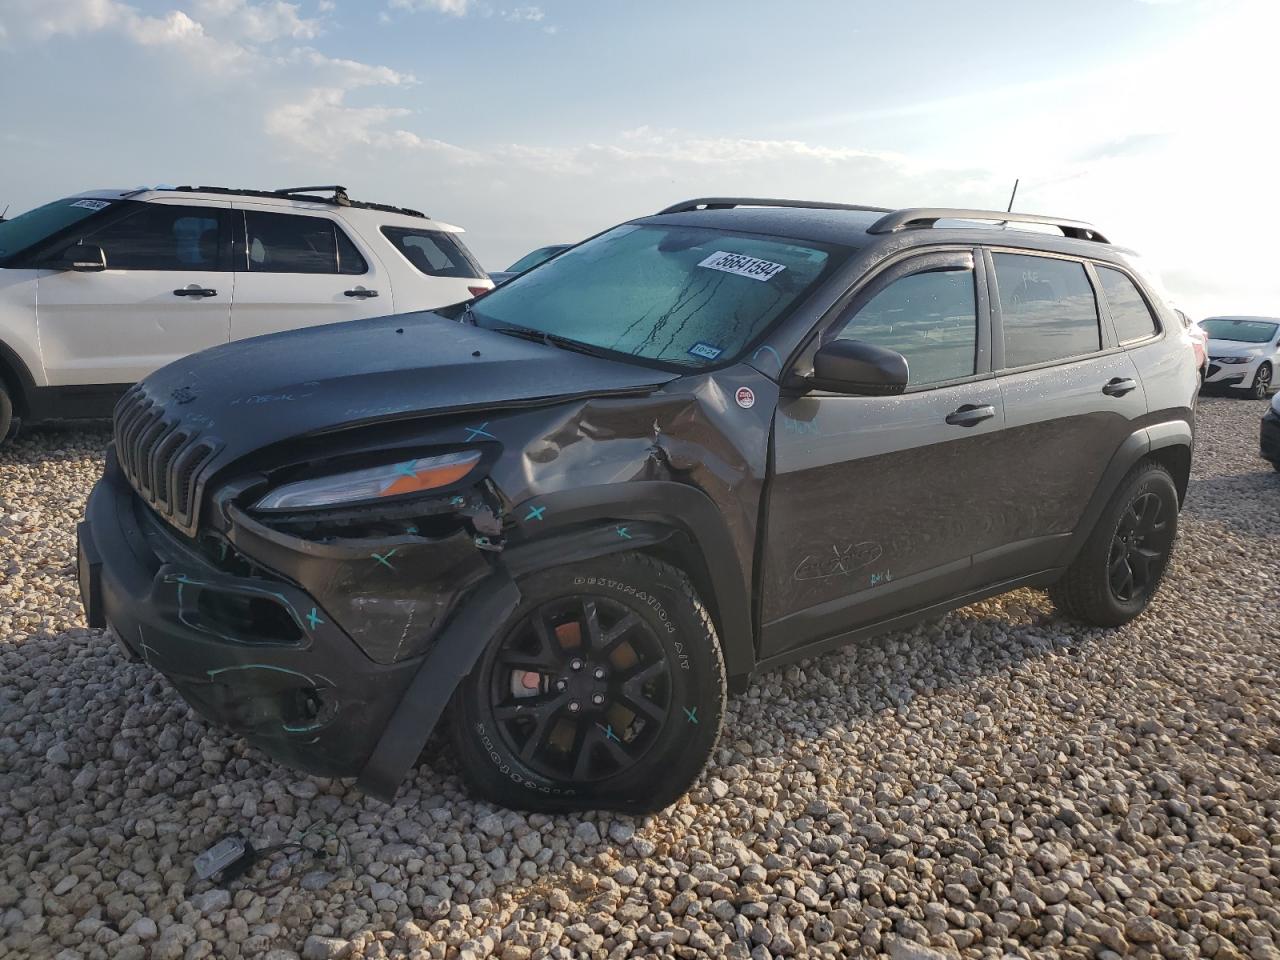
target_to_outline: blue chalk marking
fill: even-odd
[[[472,427],[464,428],[468,431],[469,435],[466,439],[468,441],[473,441],[480,437],[492,439],[497,439],[494,435],[487,431],[488,422],[486,421],[478,427]]]
[[[531,506],[529,514],[524,518],[526,522],[533,520],[543,520],[544,516],[545,506],[539,506],[535,507]]]
[[[449,500],[450,505],[457,506],[463,505],[465,502],[465,498],[459,495],[453,497]]]
[[[624,539],[632,539],[632,536],[628,533],[629,527],[617,526],[616,529],[618,535]]]
[[[220,553],[219,560],[223,562],[226,558],[228,550],[228,543],[223,540],[220,544]]]
[[[414,525],[409,525],[406,529],[405,533],[412,535],[417,535],[419,531],[418,527]]]
[[[308,624],[313,631],[316,627],[325,623],[322,618],[319,617],[317,608],[313,607],[306,617]]]
[[[394,473],[416,479],[418,471],[413,468],[416,461],[411,461],[406,463],[396,465]]]
[[[613,732],[611,725],[607,726],[603,726],[598,724],[597,725],[605,735],[607,739],[611,739],[621,744],[620,738]]]
[[[774,348],[768,345],[763,345],[755,351],[752,357],[753,360],[757,359],[761,353],[766,352],[771,353],[781,369],[782,365],[780,357]]]
[[[683,708],[689,722],[694,724],[698,724],[697,711],[697,707],[691,708]]]
[[[383,555],[375,553],[370,556],[380,564],[385,566],[389,569],[394,570],[394,566],[389,562],[391,557],[396,554],[398,549],[394,548]]]

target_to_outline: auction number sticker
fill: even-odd
[[[785,265],[732,252],[717,251],[700,262],[698,266],[741,276],[760,281],[768,281],[785,269]]]
[[[82,208],[97,211],[110,206],[110,201],[86,199],[81,199],[70,204],[71,207]]]
[[[723,351],[723,349],[707,343],[699,341],[686,352],[691,355],[714,361]]]

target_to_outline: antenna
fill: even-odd
[[[0,221],[4,221],[7,215],[7,212],[11,204],[6,204],[6,205],[3,211],[0,211]]]
[[[1012,212],[1012,209],[1020,181],[1020,178],[1016,178],[1015,181],[1006,212]]]

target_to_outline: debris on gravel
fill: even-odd
[[[634,818],[604,813],[556,817],[493,808],[467,797],[449,756],[434,743],[393,806],[365,798],[348,782],[301,777],[198,718],[148,667],[126,662],[105,632],[84,628],[76,580],[73,534],[108,438],[105,430],[44,430],[0,449],[0,956],[133,960],[399,958],[833,957],[884,954],[905,960],[1006,956],[1280,958],[1280,477],[1256,456],[1259,402],[1209,398],[1202,400],[1193,477],[1175,560],[1149,613],[1119,631],[1087,629],[1056,617],[1042,594],[1025,590],[765,675],[730,703],[721,744],[700,784],[660,816]],[[192,858],[229,831],[260,846],[297,840],[222,890],[195,880]]]

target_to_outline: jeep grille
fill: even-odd
[[[168,413],[163,405],[151,399],[140,386],[128,391],[116,406],[114,417],[114,437],[118,462],[132,487],[160,516],[186,534],[193,535],[198,524],[201,471],[217,451],[219,444],[210,438],[202,438],[198,430],[182,424],[180,417]]]

